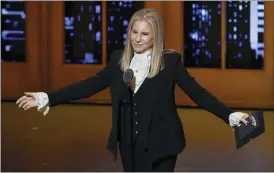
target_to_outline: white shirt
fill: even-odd
[[[46,106],[47,106],[44,112],[42,113],[45,115],[49,112],[49,108],[50,109],[48,105],[49,101],[48,95],[46,93],[42,92],[36,92],[35,94],[34,92],[34,97],[36,101],[37,106],[37,110],[39,111],[45,107]]]
[[[151,59],[151,55],[152,51],[150,48],[149,50],[145,52],[140,54],[134,53],[134,55],[131,61],[129,68],[133,70],[135,78],[135,84],[134,93],[136,93],[144,81],[146,79],[150,69]]]

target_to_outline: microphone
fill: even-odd
[[[125,86],[129,87],[131,81],[134,75],[134,73],[132,69],[128,69],[124,72],[123,77],[123,82],[127,85]]]

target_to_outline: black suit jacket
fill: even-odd
[[[148,133],[148,146],[151,160],[155,160],[173,154],[180,153],[184,148],[186,144],[182,125],[176,109],[174,91],[176,83],[199,107],[212,113],[229,124],[228,116],[233,112],[198,84],[193,77],[191,77],[181,62],[181,55],[175,52],[171,53],[164,53],[163,59],[164,57],[165,68],[155,77],[151,79],[147,78],[137,92],[146,92],[146,98],[142,98],[147,102],[151,110],[151,118],[148,118],[150,126]],[[121,112],[121,103],[129,101],[129,93],[125,85],[122,81],[123,72],[120,69],[119,62],[122,56],[122,51],[114,51],[111,56],[108,66],[93,76],[87,79],[52,92],[48,92],[49,100],[49,106],[52,107],[58,104],[67,102],[73,100],[90,97],[96,93],[101,91],[107,87],[110,87],[112,107],[112,128],[109,137],[108,148],[114,155],[116,160],[117,154],[118,126],[118,122]]]

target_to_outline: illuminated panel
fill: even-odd
[[[226,68],[251,69],[263,69],[264,53],[264,1],[226,1],[227,15],[227,39]]]
[[[115,50],[124,49],[126,37],[127,37],[126,32],[127,34],[127,27],[131,17],[134,13],[140,9],[144,8],[144,2],[140,1],[108,1],[107,4],[107,32],[108,30],[107,37],[107,56],[109,61],[110,54]]]
[[[65,37],[65,64],[102,64],[102,6],[100,1],[65,1],[64,21]]]
[[[1,62],[25,62],[26,60],[26,24],[25,1],[1,1]]]
[[[221,2],[211,2],[201,1],[195,2],[185,1],[184,4],[184,62],[185,66],[190,67],[202,67],[221,68]]]

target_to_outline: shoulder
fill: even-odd
[[[111,53],[111,57],[121,57],[123,53],[124,50],[122,49],[118,49],[120,50],[115,50]]]
[[[182,58],[180,53],[175,51],[176,50],[172,50],[166,49],[166,51],[165,49],[163,53],[163,57],[165,64],[167,64],[174,65],[182,61]]]
[[[123,49],[119,49],[121,50],[114,50],[111,54],[109,60],[111,61],[108,63],[117,63],[115,64],[119,63],[120,59],[121,60],[123,53]]]

